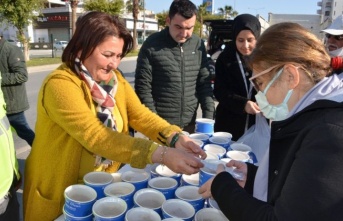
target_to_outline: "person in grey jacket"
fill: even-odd
[[[206,51],[204,44],[198,36],[192,34],[196,19],[197,10],[195,5],[189,0],[172,1],[167,20],[168,27],[163,30],[148,37],[142,46],[138,55],[135,79],[135,90],[142,103],[170,123],[178,125],[185,131],[192,133],[195,131],[195,121],[199,102],[202,110],[202,117],[213,119],[214,111],[214,104]]]
[[[24,113],[24,111],[29,109],[29,105],[26,90],[25,83],[28,79],[28,75],[25,61],[23,55],[22,51],[17,46],[13,45],[0,36],[0,70],[2,79],[1,86],[6,104],[6,114],[11,126],[14,128],[18,136],[23,139],[31,146],[33,142],[35,135],[30,127],[27,122]]]

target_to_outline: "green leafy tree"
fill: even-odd
[[[113,15],[120,15],[122,12],[123,7],[124,9],[124,4],[123,0],[95,0],[97,1],[91,0],[85,0],[84,3],[84,9],[87,11],[98,11],[107,13]]]
[[[168,11],[163,11],[161,12],[156,14],[156,17],[158,24],[159,29],[163,29],[167,26],[166,21],[167,18],[169,13]]]
[[[203,26],[204,16],[208,14],[211,14],[206,10],[207,6],[207,3],[206,2],[198,6],[198,12],[197,19],[200,24],[199,33],[200,38],[202,38],[203,32]]]
[[[128,0],[126,3],[126,9],[127,11],[132,13],[133,19],[133,38],[135,41],[134,40],[133,50],[136,50],[137,48],[137,27],[138,15],[141,9],[142,11],[144,7],[144,1],[136,0]]]
[[[232,6],[229,6],[225,5],[224,8],[218,8],[219,13],[222,14],[223,18],[227,18],[226,19],[234,17],[238,15],[238,12],[234,10],[233,10]]]
[[[4,24],[10,26],[14,26],[17,30],[17,38],[21,43],[23,45],[25,61],[30,60],[28,50],[29,52],[29,43],[30,39],[26,37],[25,33],[26,29],[32,22],[32,21],[36,19],[41,9],[44,8],[44,2],[47,0],[15,0],[17,1],[9,0],[1,0],[0,15],[0,21]]]
[[[127,11],[131,13],[132,13],[133,9],[133,2],[132,0],[128,0],[127,2],[126,0],[126,6],[125,6]],[[140,11],[144,9],[144,2],[143,0],[139,0],[138,3],[138,8]]]

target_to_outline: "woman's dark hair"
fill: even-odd
[[[79,58],[82,62],[91,55],[96,47],[104,41],[107,37],[112,36],[123,39],[124,43],[122,54],[122,58],[133,49],[133,39],[130,33],[126,28],[122,20],[117,16],[107,14],[102,12],[93,11],[85,14],[79,17],[76,23],[76,30],[67,46],[63,52],[62,57],[62,62],[66,63],[68,67],[75,71],[74,64],[76,58],[81,51]]]
[[[197,9],[196,7],[191,1],[187,0],[174,0],[171,5],[169,11],[169,18],[172,19],[176,14],[180,14],[183,17],[187,19],[189,19],[193,17],[193,16],[197,14]]]

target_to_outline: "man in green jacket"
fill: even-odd
[[[194,133],[198,105],[200,103],[202,111],[202,117],[213,119],[214,111],[214,104],[206,50],[203,41],[197,36],[192,34],[196,20],[197,9],[195,5],[189,0],[172,1],[167,20],[168,27],[160,32],[153,34],[145,41],[141,48],[138,56],[135,79],[135,89],[141,101],[154,112],[172,124],[176,124],[190,133]]]
[[[28,79],[28,75],[25,62],[22,51],[17,46],[13,45],[0,36],[0,70],[2,79],[1,88],[3,92],[5,101],[7,106],[6,113],[11,126],[15,129],[19,137],[27,141],[27,142],[31,147],[33,142],[35,134],[27,123],[24,113],[25,110],[29,109],[29,105],[26,90],[25,83]]]
[[[16,188],[20,180],[20,176],[18,164],[15,151],[14,144],[9,122],[6,116],[5,103],[1,89],[0,90],[0,221],[19,221],[19,205],[16,194]],[[1,81],[1,75],[0,77],[0,83]]]

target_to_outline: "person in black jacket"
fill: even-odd
[[[231,161],[225,166],[234,166],[245,175],[246,179],[238,182],[228,173],[223,171],[223,165],[218,166],[217,175],[202,186],[198,191],[205,197],[213,197],[217,202],[220,208],[230,221],[268,220],[303,221],[342,220],[343,214],[343,166],[342,162],[343,156],[343,75],[326,76],[331,72],[330,57],[321,41],[313,34],[299,24],[289,22],[276,24],[268,28],[262,35],[249,59],[249,65],[253,70],[253,76],[250,80],[254,83],[257,90],[256,100],[264,116],[271,120],[271,136],[269,152],[264,158],[257,169],[253,164]]]
[[[197,12],[196,6],[190,0],[181,0],[177,1],[173,1],[170,7],[169,14],[167,19],[168,27],[161,31],[153,34],[145,41],[140,50],[138,57],[135,78],[135,90],[142,103],[165,120],[172,124],[176,124],[184,130],[190,133],[195,133],[195,121],[199,104],[202,110],[202,117],[206,118],[213,119],[214,115],[214,104],[208,63],[206,50],[203,42],[198,36],[193,34],[193,30],[195,25]]]
[[[11,125],[15,130],[18,136],[23,139],[31,146],[33,142],[35,135],[34,133],[28,124],[25,116],[24,111],[29,109],[29,104],[26,91],[25,83],[28,79],[28,75],[26,66],[23,54],[21,50],[17,46],[13,45],[0,36],[0,70],[2,78],[1,86],[6,104],[6,109],[7,117]]]
[[[244,59],[245,56],[250,55],[254,48],[261,31],[261,26],[259,21],[255,16],[248,14],[241,14],[234,19],[233,28],[233,40],[228,43],[224,50],[219,56],[216,62],[215,71],[214,95],[219,103],[216,109],[214,131],[216,132],[220,131],[232,133],[232,140],[236,140],[241,137],[246,130],[255,123],[255,114],[259,112],[259,108],[255,101],[254,96],[256,92],[252,87],[249,81],[249,77],[251,77],[252,73],[250,69],[246,67]]]

